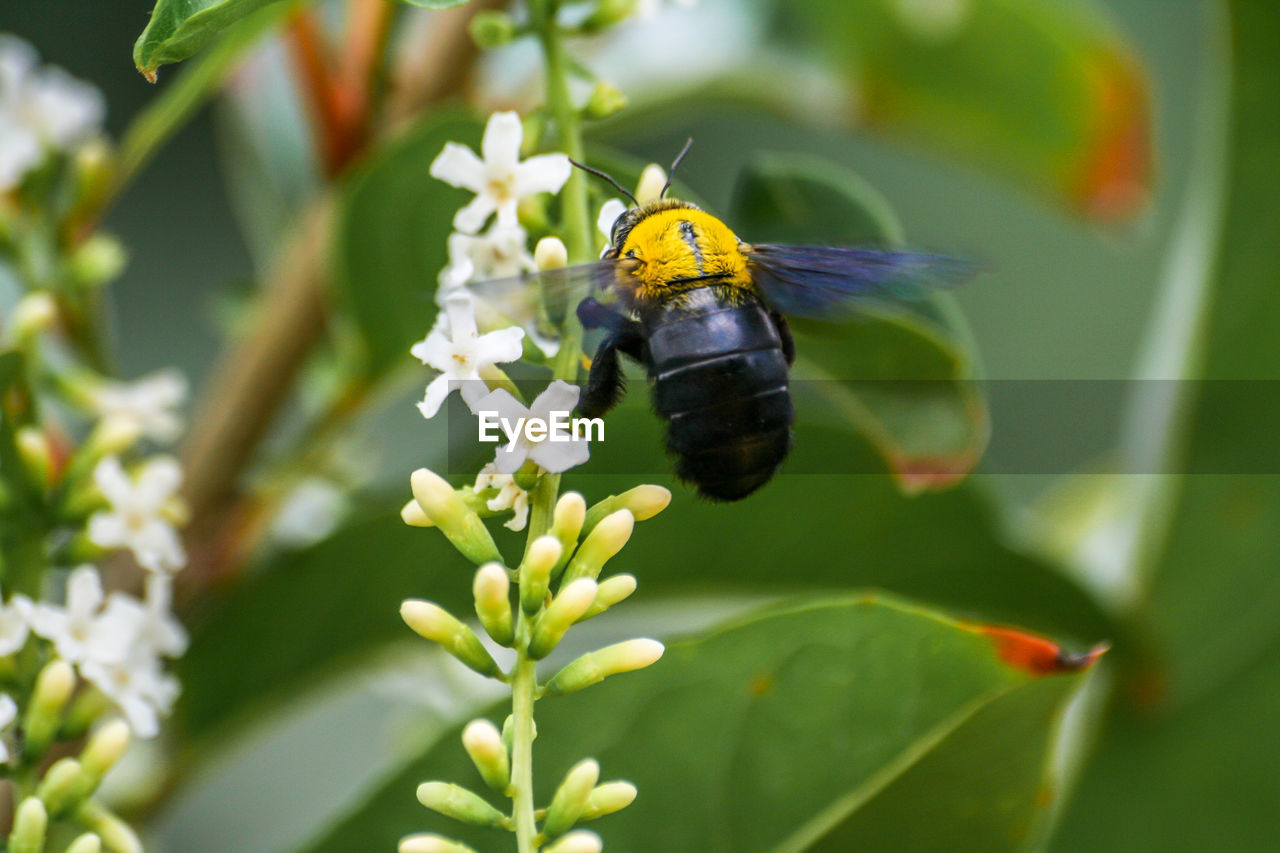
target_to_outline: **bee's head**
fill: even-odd
[[[650,216],[663,211],[675,209],[699,209],[695,204],[677,199],[660,198],[647,204],[630,207],[621,214],[613,224],[610,237],[610,246],[602,257],[615,259],[621,256],[622,250],[635,227]]]

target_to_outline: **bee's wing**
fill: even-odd
[[[589,295],[609,292],[616,282],[617,261],[603,260],[586,264],[504,278],[469,283],[466,287],[476,298],[478,314],[495,324],[504,321],[522,325],[532,336],[544,338],[551,336],[563,312],[574,310],[579,302]]]
[[[828,318],[863,307],[923,298],[932,291],[956,285],[977,271],[971,263],[953,257],[921,253],[873,249],[812,247],[759,244],[744,248],[754,283],[770,303],[784,313],[804,317]]]

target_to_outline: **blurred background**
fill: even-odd
[[[1280,707],[1280,674],[1274,671],[1280,588],[1270,577],[1280,552],[1267,526],[1277,509],[1271,477],[1206,477],[1189,489],[1176,478],[1214,421],[1183,407],[1180,419],[1133,403],[1131,378],[1187,379],[1189,362],[1217,367],[1215,378],[1270,378],[1276,363],[1261,351],[1255,369],[1196,334],[1250,335],[1264,328],[1271,303],[1259,296],[1254,317],[1226,325],[1199,317],[1220,242],[1218,207],[1236,199],[1223,179],[1256,154],[1239,154],[1225,131],[1227,103],[1258,105],[1227,87],[1252,85],[1231,50],[1242,16],[1256,21],[1257,42],[1280,33],[1263,3],[1163,0],[787,3],[702,0],[688,9],[677,3],[581,48],[589,66],[631,96],[632,108],[592,128],[590,141],[622,167],[669,160],[687,135],[697,140],[679,178],[714,213],[742,210],[740,176],[766,153],[801,155],[856,173],[895,214],[909,245],[977,258],[987,272],[955,294],[976,349],[976,373],[989,382],[991,450],[962,488],[905,499],[882,478],[796,478],[728,520],[683,495],[626,564],[641,577],[653,561],[726,562],[702,583],[664,582],[608,626],[592,622],[576,648],[661,626],[663,636],[696,631],[790,589],[775,569],[825,525],[846,525],[840,539],[807,548],[803,562],[841,564],[803,575],[808,588],[881,587],[959,611],[1052,632],[1079,646],[1110,638],[1118,661],[1090,680],[1056,760],[1064,788],[1078,784],[1076,799],[1048,795],[1060,831],[1038,843],[1061,850],[1274,850],[1275,746],[1266,722]],[[179,779],[147,813],[156,849],[182,851],[366,850],[354,829],[408,754],[418,752],[495,695],[435,656],[401,647],[394,623],[370,640],[361,627],[415,586],[391,576],[420,558],[410,547],[387,508],[442,438],[413,411],[422,376],[389,382],[358,423],[356,496],[342,504],[352,524],[312,549],[281,540],[250,561],[244,584],[188,605],[197,640],[186,662],[178,749],[137,753],[137,767],[166,762]],[[105,220],[130,251],[129,268],[112,289],[111,314],[123,376],[171,364],[206,382],[227,334],[253,324],[246,307],[300,210],[327,182],[312,143],[307,104],[289,81],[287,50],[271,40],[151,160]],[[141,79],[129,55],[152,1],[6,0],[0,28],[32,41],[44,58],[103,88],[115,137],[184,71],[164,68],[158,88]],[[457,91],[482,113],[537,99],[536,53],[515,45],[481,60]],[[1055,395],[1061,380],[1086,381],[1082,402],[1049,421],[1027,415],[1026,394]],[[1077,471],[1000,465],[1066,442],[1081,442]],[[888,7],[912,22],[915,53],[875,41]],[[765,545],[725,540],[791,512],[799,529]],[[401,50],[429,43],[433,13],[403,10]],[[1221,293],[1248,294],[1279,281],[1226,267]],[[320,602],[290,591],[337,578],[345,592]],[[305,389],[272,435],[278,443],[309,410]],[[332,28],[341,29],[341,3],[320,4]],[[341,608],[359,597],[362,614],[346,621]],[[411,325],[430,328],[427,300]],[[1021,13],[1043,44],[1016,28]],[[324,356],[310,379],[325,388]],[[365,546],[382,536],[374,566]],[[1264,200],[1257,222],[1276,223]],[[323,659],[297,663],[319,645]],[[115,784],[130,791],[127,766]]]

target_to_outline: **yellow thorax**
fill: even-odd
[[[635,296],[640,300],[660,299],[665,295],[711,284],[750,289],[752,285],[747,269],[747,259],[740,249],[738,239],[725,224],[710,214],[694,208],[680,207],[656,211],[637,223],[625,240],[619,256],[638,262],[633,274],[640,286]]]

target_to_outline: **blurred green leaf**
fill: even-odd
[[[857,322],[842,326],[794,321],[797,337],[796,392],[818,397],[872,442],[907,491],[951,486],[966,476],[978,462],[989,434],[985,403],[975,384],[972,357],[964,351],[969,335],[957,310],[945,294],[936,294],[933,305],[904,306],[902,311],[865,311]],[[797,155],[767,155],[756,159],[739,181],[732,210],[734,227],[750,241],[829,245],[902,246],[904,233],[886,200],[855,173],[820,158]]]
[[[290,3],[281,3],[258,11],[232,26],[213,48],[183,72],[172,85],[168,85],[130,124],[122,140],[116,183],[121,186],[134,176],[163,144],[177,132],[218,89],[246,52],[281,21],[290,8]]]
[[[1056,847],[1066,850],[1127,850],[1140,833],[1140,846],[1161,850],[1268,849],[1275,844],[1275,814],[1280,805],[1273,719],[1280,678],[1276,663],[1280,641],[1280,476],[1274,474],[1275,422],[1269,389],[1280,357],[1280,290],[1273,285],[1280,262],[1280,208],[1274,203],[1280,191],[1280,117],[1273,108],[1280,96],[1280,77],[1274,72],[1275,45],[1280,43],[1280,6],[1243,0],[1224,5],[1233,52],[1221,79],[1231,90],[1210,88],[1208,116],[1214,138],[1221,138],[1225,165],[1213,163],[1197,171],[1202,179],[1222,179],[1224,186],[1205,189],[1210,202],[1188,207],[1195,216],[1178,247],[1198,238],[1209,243],[1203,294],[1190,294],[1182,284],[1169,294],[1189,300],[1179,307],[1192,329],[1187,378],[1202,377],[1175,432],[1171,472],[1192,472],[1160,478],[1160,496],[1169,508],[1146,533],[1152,538],[1144,563],[1145,597],[1134,605],[1134,620],[1144,632],[1146,659],[1122,680],[1097,752],[1062,823]],[[1194,275],[1197,265],[1180,256],[1179,276]],[[1211,473],[1248,470],[1256,465],[1258,475]]]
[[[341,202],[334,244],[335,279],[342,301],[358,328],[366,378],[377,378],[396,366],[410,364],[409,347],[427,333],[435,313],[433,297],[439,273],[448,260],[446,245],[455,211],[465,203],[468,194],[429,175],[429,166],[448,140],[460,142],[478,150],[482,127],[478,122],[458,112],[443,111],[433,115],[373,154],[347,184]]]
[[[1151,124],[1146,83],[1132,49],[1100,6],[1085,2],[1045,2],[1041,0],[970,0],[966,2],[912,2],[908,0],[803,0],[777,4],[779,11],[821,47],[847,77],[862,107],[861,121],[870,129],[970,158],[1037,191],[1057,197],[1082,214],[1105,220],[1125,219],[1135,213],[1145,199],[1150,181]]]
[[[1012,850],[1020,847],[1046,803],[1039,790],[1054,716],[1079,677],[1038,678],[1003,662],[996,646],[979,629],[887,599],[839,599],[766,613],[670,648],[662,661],[643,672],[613,679],[578,695],[540,703],[536,749],[538,800],[545,803],[563,771],[584,754],[599,759],[606,779],[624,776],[640,788],[636,804],[602,822],[600,831],[618,850],[761,851],[841,849],[844,839],[899,837],[901,812],[926,783],[928,804],[918,803],[910,831],[937,847],[955,850]],[[306,850],[319,853],[389,848],[403,834],[429,829],[457,836],[460,829],[423,810],[412,795],[416,784],[427,779],[468,779],[474,775],[454,731],[374,792],[363,807]],[[464,829],[464,840],[489,848],[495,837]],[[487,716],[500,720],[508,710],[500,703]]]
[[[139,71],[150,80],[154,82],[157,69],[162,65],[178,62],[196,54],[223,31],[265,6],[279,1],[291,5],[294,0],[157,0],[148,23],[134,45],[134,62]]]

